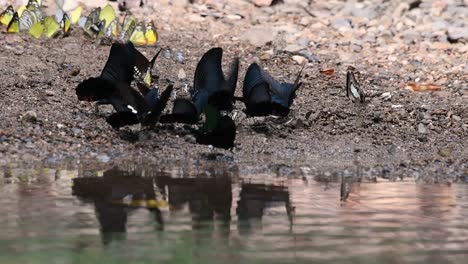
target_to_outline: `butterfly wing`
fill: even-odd
[[[107,29],[112,22],[116,19],[116,14],[112,6],[108,4],[107,4],[101,11],[99,15],[99,20],[104,21],[104,20],[106,21],[104,27],[104,29]]]
[[[126,25],[125,22],[122,30],[120,34],[120,40],[124,42],[126,42],[130,40],[130,38],[135,30],[137,25],[135,21],[131,20]]]
[[[47,38],[51,38],[56,36],[58,33],[60,29],[60,25],[55,19],[53,16],[47,16],[44,20],[43,22],[44,26],[44,34]]]
[[[146,45],[146,41],[144,33],[143,26],[140,24],[136,26],[134,31],[132,33],[129,40],[135,44],[137,46],[142,46]]]
[[[44,24],[40,22],[37,22],[33,24],[29,30],[29,34],[33,37],[36,38],[40,38],[43,33],[44,29]]]
[[[246,111],[248,115],[253,116],[266,116],[271,114],[272,110],[271,101],[270,86],[264,78],[264,74],[262,70],[258,64],[254,63],[249,66],[244,79],[243,90],[243,96],[244,102],[246,106]]]
[[[347,93],[347,97],[351,99],[353,102],[357,102],[364,103],[365,101],[365,96],[364,92],[359,84],[356,79],[353,72],[348,70],[347,74],[346,87]]]
[[[10,4],[0,15],[0,24],[7,26],[9,26],[8,25],[12,19],[15,12],[13,7]]]
[[[25,30],[29,30],[32,25],[37,21],[33,13],[27,9],[25,10],[24,10],[19,20],[20,22],[20,29],[21,31]]]
[[[234,145],[236,133],[236,126],[233,120],[228,116],[219,116],[216,123],[216,127],[212,130],[206,133],[201,134],[197,138],[197,143],[201,144],[210,145],[218,148],[231,149]]]
[[[42,21],[44,18],[44,14],[41,8],[41,4],[37,1],[33,0],[30,0],[26,6],[26,10],[30,11],[34,17],[35,21],[33,22]]]
[[[151,20],[146,26],[145,33],[146,45],[151,46],[155,45],[158,39],[158,35],[155,28],[154,24]]]
[[[63,17],[60,23],[60,27],[62,30],[63,31],[64,35],[68,34],[71,25],[71,21],[69,17],[65,12],[63,15]]]
[[[143,125],[152,127],[158,120],[161,114],[164,110],[165,109],[170,98],[170,96],[173,90],[173,85],[169,85],[162,93],[160,97],[156,102],[151,108],[151,113],[148,115],[143,123]],[[154,87],[153,90],[155,90]]]
[[[13,16],[8,25],[7,29],[7,33],[18,33],[20,30],[20,26],[19,17],[17,12],[15,12]]]
[[[115,112],[106,118],[106,122],[111,125],[113,129],[118,129],[125,126],[130,125],[138,124],[139,120],[137,115],[131,112]]]
[[[144,75],[142,80],[146,85],[151,86],[152,84],[151,74],[152,70],[154,67],[155,62],[160,53],[162,49],[161,48],[147,65],[145,65],[146,67],[143,66],[139,67],[142,70],[147,69],[144,71]],[[138,64],[138,58],[137,60],[137,66]],[[143,54],[142,56],[144,57]]]
[[[115,43],[112,45],[108,59],[101,74],[101,78],[114,82],[122,82],[130,84],[134,78],[133,73],[135,64],[136,52],[135,48],[133,44],[129,42],[125,44]]]
[[[77,24],[81,16],[81,15],[83,8],[81,5],[78,5],[75,9],[70,12],[70,19],[72,24]]]
[[[194,90],[196,91],[204,89],[212,92],[216,91],[224,82],[224,78],[221,65],[222,58],[222,54],[223,50],[220,48],[212,48],[204,54],[198,63],[195,71],[194,78]]]
[[[96,36],[96,34],[100,31],[100,27],[99,24],[101,21],[99,18],[101,10],[101,9],[102,8],[98,7],[94,9],[93,9],[89,15],[87,17],[85,24],[83,28],[86,33],[90,36]]]

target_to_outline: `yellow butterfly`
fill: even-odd
[[[56,36],[60,29],[60,25],[55,19],[53,16],[47,16],[44,20],[43,22],[44,26],[44,34],[46,37],[51,38]]]
[[[145,31],[146,45],[155,45],[158,39],[158,35],[155,29],[155,27],[152,21],[148,22],[150,23],[147,23]]]
[[[33,37],[36,38],[40,38],[44,30],[44,24],[40,22],[37,22],[33,24],[29,30],[29,34]]]
[[[20,30],[20,26],[18,13],[16,11],[13,16],[8,25],[7,29],[7,33],[18,33]]]
[[[137,46],[141,46],[146,45],[147,41],[146,41],[144,29],[142,24],[138,24],[135,28],[130,37],[130,41],[134,43]]]
[[[0,23],[3,25],[8,26],[8,25],[12,19],[15,12],[13,7],[10,4],[0,15]]]
[[[81,15],[83,8],[80,4],[79,6],[74,9],[74,10],[70,12],[70,19],[72,24],[77,24],[81,16]]]
[[[134,24],[136,25],[138,23],[137,20],[132,14],[128,13],[127,13],[124,18],[122,29],[124,32],[128,31],[130,27]]]
[[[130,38],[135,30],[137,25],[136,24],[135,20],[130,20],[126,25],[124,22],[123,28],[120,34],[120,40],[124,42],[126,42],[130,40]]]
[[[40,21],[42,21],[44,18],[44,14],[41,8],[41,3],[40,3],[36,0],[29,0],[27,5],[26,6],[26,10],[30,11],[34,16],[35,18],[35,22]],[[21,17],[23,15],[22,13]]]
[[[104,27],[104,29],[107,29],[112,22],[116,19],[116,15],[114,10],[111,5],[107,4],[104,8],[102,8],[100,13],[99,16],[99,20],[104,21],[104,20],[106,21]]]

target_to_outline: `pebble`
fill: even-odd
[[[82,131],[82,130],[76,127],[75,127],[71,129],[72,133],[76,135],[81,133]]]
[[[172,53],[170,49],[165,49],[163,53],[163,56],[167,59],[171,59],[172,57]]]
[[[452,42],[457,42],[461,40],[467,41],[468,43],[468,30],[465,26],[465,28],[461,27],[449,27],[447,32],[449,40]]]
[[[341,31],[346,31],[351,29],[353,27],[348,19],[338,18],[336,19],[334,19],[331,24],[334,29]]]
[[[179,81],[180,80],[182,80],[186,78],[186,74],[184,70],[181,68],[180,67],[178,74]]]
[[[381,98],[386,101],[392,100],[391,99],[392,96],[390,92],[385,92],[381,94]]]
[[[109,162],[110,161],[110,157],[106,154],[101,154],[96,157],[98,161],[105,163]]]
[[[38,119],[37,115],[35,111],[28,111],[23,115],[22,120],[29,122],[36,122]]]
[[[181,53],[183,52],[176,52],[175,57],[175,61],[180,64],[183,64],[185,62],[185,58],[183,54]]]
[[[294,55],[293,57],[292,55],[292,59],[298,63],[300,65],[304,65],[302,64],[306,63],[306,58],[302,56],[298,55]]]
[[[55,92],[51,90],[46,90],[45,92],[46,96],[55,96]]]
[[[194,136],[190,134],[186,135],[185,134],[184,139],[185,141],[192,144],[196,144],[197,143],[196,140],[195,136]]]
[[[438,154],[443,157],[448,157],[452,156],[453,148],[449,147],[443,147],[438,150]]]
[[[424,124],[420,123],[419,123],[417,127],[418,129],[418,133],[422,134],[426,134],[427,133],[427,129]]]

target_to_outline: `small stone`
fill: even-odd
[[[418,133],[423,134],[427,133],[427,129],[424,124],[420,123],[419,123],[417,127],[418,129]]]
[[[363,48],[362,45],[352,43],[350,47],[351,51],[358,53],[362,51]]]
[[[260,7],[264,6],[268,6],[272,5],[275,0],[252,0],[252,1],[256,6]]]
[[[78,75],[79,74],[81,70],[80,67],[76,66],[74,68],[73,66],[71,70],[70,71],[70,76],[74,76],[73,77]]]
[[[185,62],[185,58],[183,54],[180,52],[176,52],[175,57],[175,61],[178,63],[183,64]]]
[[[171,59],[172,57],[172,53],[170,49],[165,49],[163,53],[163,56],[167,59]]]
[[[451,147],[443,147],[438,150],[438,154],[442,157],[447,157],[445,158],[452,156],[453,148]]]
[[[37,120],[37,116],[36,112],[32,111],[28,111],[23,115],[22,120],[29,122],[36,122]]]
[[[227,19],[232,20],[241,20],[243,17],[241,15],[237,14],[228,14],[226,17]]]
[[[391,99],[392,96],[390,92],[386,92],[381,94],[381,98],[386,101],[392,100]]]
[[[455,43],[460,41],[463,40],[466,42],[468,42],[468,31],[466,28],[460,27],[449,27],[448,30],[448,39],[451,43]]]
[[[456,115],[452,115],[452,117],[451,117],[454,121],[458,122],[461,121],[461,117]]]
[[[76,135],[81,133],[82,131],[82,130],[76,127],[75,127],[71,129],[72,133]]]
[[[340,18],[336,19],[331,22],[331,26],[335,29],[341,31],[346,31],[351,29],[352,27],[352,26],[349,20]]]
[[[55,96],[55,92],[51,90],[46,90],[45,92],[46,96]]]
[[[292,59],[298,63],[300,65],[301,65],[305,64],[307,59],[304,57],[299,55],[296,55],[292,56]]]
[[[98,161],[105,163],[109,162],[110,161],[110,157],[106,154],[101,154],[96,157]]]
[[[189,134],[185,136],[184,135],[184,140],[189,143],[196,144],[196,139],[193,135]]]
[[[179,68],[178,77],[180,80],[181,80],[186,78],[186,74],[185,71],[181,68],[180,70]]]

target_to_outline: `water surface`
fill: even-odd
[[[0,263],[266,263],[465,263],[468,252],[468,185],[421,185],[410,180],[391,182],[381,180],[377,183],[355,183],[346,202],[340,202],[340,183],[323,183],[301,177],[280,177],[269,175],[243,175],[233,170],[215,170],[203,173],[186,173],[178,168],[150,173],[134,167],[127,171],[115,169],[98,172],[46,169],[5,171],[0,179]]]

